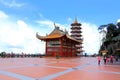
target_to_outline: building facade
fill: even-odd
[[[60,29],[58,26],[54,25],[55,27],[53,31],[48,35],[44,36],[40,36],[37,32],[36,36],[39,40],[44,41],[46,42],[46,46],[45,51],[46,56],[54,56],[58,55],[62,57],[66,57],[71,56],[69,57],[76,56],[76,44],[78,44],[82,42],[79,40],[77,40],[72,37],[68,34],[68,32],[61,30]]]

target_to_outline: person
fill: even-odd
[[[117,63],[118,61],[118,55],[115,55],[115,59]]]
[[[98,58],[98,65],[100,65],[101,59],[99,55]]]
[[[103,58],[104,62],[105,65],[107,60],[106,54]]]
[[[85,57],[87,57],[87,53],[85,53]]]
[[[110,59],[110,63],[113,63],[113,56],[111,54]]]

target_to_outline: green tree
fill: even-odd
[[[117,25],[113,24],[114,23],[110,23],[106,25],[101,28],[106,28],[106,32],[107,30],[106,35],[103,39],[104,39],[102,43],[101,50],[105,50],[106,48],[108,50],[108,54],[113,54],[115,52],[115,48],[113,38],[118,35],[117,30],[118,30]],[[103,30],[100,28],[99,28],[99,29]],[[100,27],[101,27],[101,26],[100,25]],[[103,49],[103,48],[104,48],[105,49]]]
[[[3,58],[5,58],[6,54],[6,52],[1,52],[0,56]]]
[[[120,22],[118,22],[117,25],[120,30]]]

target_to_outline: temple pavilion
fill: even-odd
[[[39,40],[44,41],[46,42],[45,51],[46,56],[54,56],[58,55],[62,57],[69,57],[76,56],[77,51],[76,48],[76,44],[79,44],[83,42],[80,40],[78,40],[70,36],[66,30],[64,31],[59,28],[59,26],[56,26],[54,23],[54,27],[55,26],[53,31],[48,35],[44,36],[42,36],[37,33],[36,32],[36,36]]]

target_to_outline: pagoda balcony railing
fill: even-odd
[[[81,49],[77,49],[77,51],[84,51]]]
[[[82,47],[82,45],[76,45],[76,47]]]
[[[47,46],[47,48],[59,48],[62,46],[58,45],[60,46]],[[67,46],[63,45],[62,47],[65,48],[75,48],[75,46],[69,46],[65,45]]]
[[[73,29],[70,31],[82,31],[79,29]]]
[[[79,33],[73,33],[70,35],[82,35]]]
[[[56,47],[54,48],[50,47],[46,49],[48,50],[46,51],[53,52],[53,51],[56,52],[60,51],[60,48]]]
[[[76,39],[83,40],[83,38],[79,37],[73,37]]]
[[[75,27],[71,27],[71,29],[81,29],[81,27],[77,26],[73,26]]]
[[[73,29],[70,31],[82,31],[79,29]]]
[[[71,31],[71,33],[80,33],[81,35],[82,31]]]
[[[52,52],[56,52],[60,51],[60,47],[47,47],[47,51]],[[68,52],[69,49],[71,51],[77,49],[74,47],[65,47],[64,45],[63,50],[66,50]]]
[[[60,45],[54,46],[49,45],[46,47],[60,47]]]
[[[82,33],[82,31],[71,31],[71,33]]]

